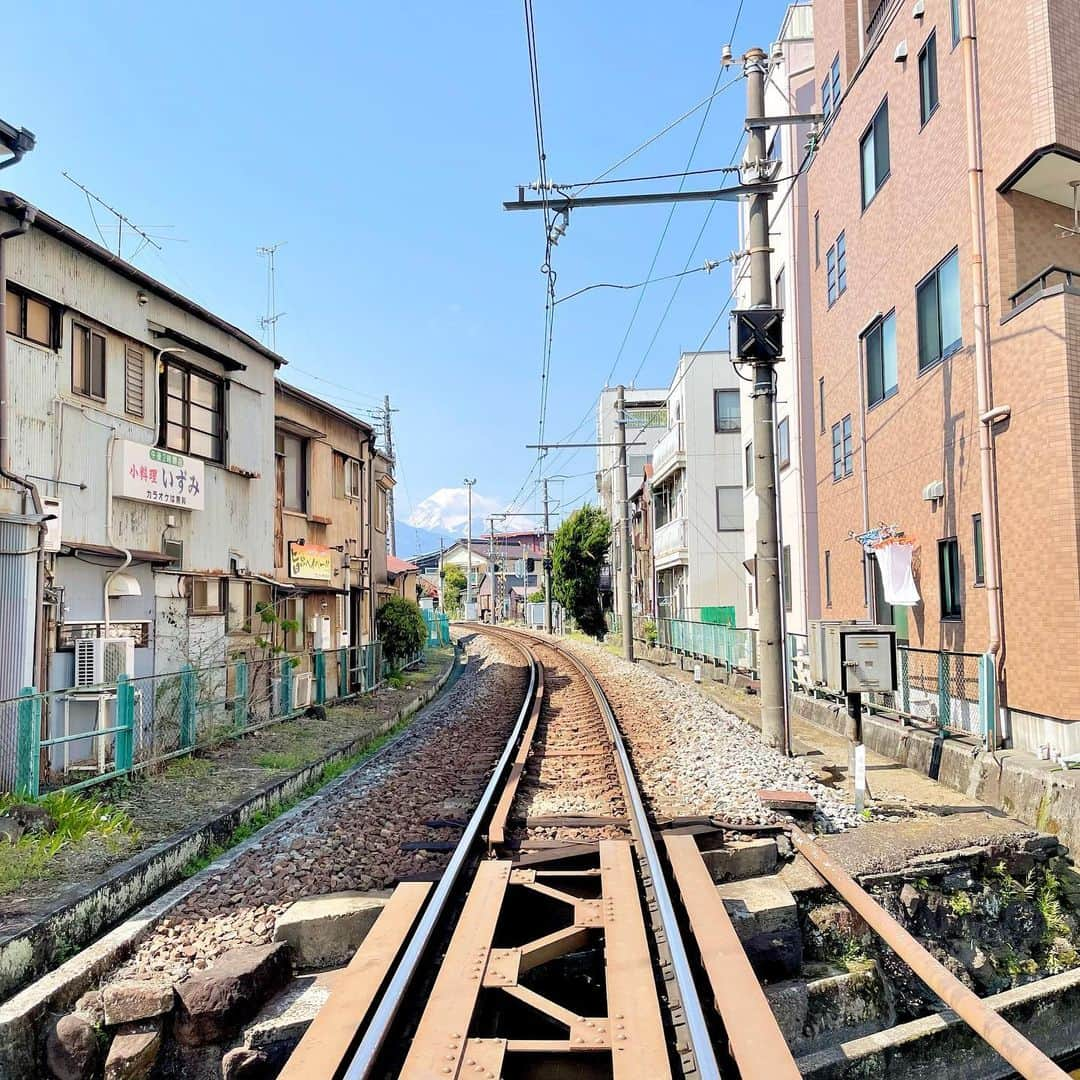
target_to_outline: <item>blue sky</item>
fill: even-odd
[[[348,408],[369,409],[387,392],[393,400],[399,461],[398,518],[433,494],[475,476],[480,507],[503,506],[516,495],[533,461],[538,422],[543,314],[543,232],[539,214],[502,212],[501,203],[537,174],[522,4],[511,0],[473,0],[467,3],[285,3],[65,4],[49,0],[22,8],[17,44],[5,54],[0,117],[36,132],[39,147],[1,180],[64,221],[96,237],[85,197],[60,176],[64,169],[151,232],[176,238],[138,256],[136,264],[256,335],[265,306],[265,265],[255,247],[285,240],[278,257],[279,350],[291,360],[285,377]],[[549,176],[565,184],[591,179],[711,92],[738,0],[687,0],[677,3],[536,0],[535,11]],[[546,432],[551,441],[567,435],[591,406],[619,350],[636,302],[636,291],[595,290],[557,308]],[[730,291],[728,265],[686,278],[650,350],[674,281],[647,290],[612,380],[665,384],[682,348],[697,348]],[[593,282],[637,282],[645,279],[668,207],[578,210],[554,257],[560,296]],[[744,83],[737,78],[713,103],[693,167],[726,166],[736,146],[744,110]],[[617,176],[683,170],[702,117],[701,110],[626,165]],[[678,207],[653,274],[681,271],[708,211],[706,203]],[[733,43],[735,54],[775,36],[786,4],[757,0],[743,9]],[[726,257],[735,245],[735,209],[717,205],[692,264]],[[553,459],[549,471],[576,477],[555,486],[567,504],[592,492],[593,450]],[[708,344],[726,345],[726,319]],[[453,511],[453,491],[436,500]],[[536,509],[527,487],[521,509]]]

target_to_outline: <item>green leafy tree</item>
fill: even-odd
[[[420,609],[415,602],[399,597],[393,597],[379,608],[376,617],[378,636],[383,645],[384,654],[394,668],[420,651],[427,638],[427,627]]]
[[[599,639],[604,635],[606,628],[599,599],[599,585],[600,571],[609,549],[611,534],[611,522],[607,515],[597,507],[586,505],[578,509],[565,520],[555,534],[552,546],[552,560],[553,594],[583,631]]]
[[[528,601],[530,604],[543,603],[545,599],[545,593],[542,588],[536,590],[528,596]]]
[[[452,565],[445,568],[443,575],[443,597],[444,605],[448,613],[459,614],[461,605],[461,598],[466,586],[466,576],[464,570],[457,566]]]

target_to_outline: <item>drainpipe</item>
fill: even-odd
[[[863,516],[862,531],[866,534],[870,529],[866,425],[867,407],[865,381],[864,350],[864,337],[873,325],[883,316],[878,310],[858,333],[856,338],[857,358],[857,378],[859,389],[860,433],[860,480]],[[876,592],[873,586],[873,568],[860,542],[863,570],[865,602],[868,617],[873,623],[877,621],[876,600]]]
[[[10,458],[10,426],[9,406],[10,402],[6,320],[6,306],[7,284],[5,254],[5,241],[26,233],[36,217],[36,209],[25,203],[15,203],[7,208],[17,220],[15,227],[0,234],[0,476],[20,488],[29,495],[39,522],[35,595],[35,620],[33,670],[35,682],[44,687],[44,631],[43,622],[45,571],[45,543],[47,526],[44,520],[44,507],[38,487],[30,480],[12,470]]]
[[[1004,622],[999,541],[999,515],[993,423],[1001,416],[993,404],[986,250],[986,213],[984,200],[980,97],[975,14],[975,0],[966,0],[960,5],[971,235],[972,245],[972,308],[974,328],[974,352],[977,398],[982,523],[984,532],[985,578],[989,630],[987,650],[993,663],[1000,718],[1005,716],[1006,707]]]

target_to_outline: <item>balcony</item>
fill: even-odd
[[[685,467],[686,459],[682,424],[680,423],[668,431],[656,445],[652,453],[653,470],[652,483],[654,487],[677,468]]]
[[[655,530],[653,545],[656,568],[663,569],[688,561],[687,542],[688,530],[686,518],[680,517],[670,521]]]
[[[1080,270],[1051,265],[1046,267],[1023,284],[1008,298],[1012,308],[1003,315],[1002,322],[1007,321],[1035,303],[1047,297],[1065,293],[1080,296]]]

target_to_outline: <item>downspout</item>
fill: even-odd
[[[1005,716],[1006,700],[1004,623],[999,540],[999,513],[993,424],[999,418],[993,404],[986,249],[986,213],[983,186],[981,103],[978,85],[978,63],[975,24],[975,0],[966,0],[960,7],[968,166],[968,178],[972,248],[972,305],[974,329],[974,355],[977,397],[982,522],[984,531],[985,581],[989,629],[987,650],[993,665],[1000,717]]]
[[[862,531],[865,535],[870,529],[866,425],[867,406],[866,401],[864,352],[864,337],[877,320],[883,317],[880,311],[876,313],[858,333],[856,338],[857,358],[857,378],[859,389],[860,433],[860,480],[863,516]],[[876,595],[872,578],[873,570],[870,561],[860,543],[863,570],[865,603],[868,617],[872,622],[877,620]]]
[[[36,208],[24,203],[19,203],[7,209],[18,219],[15,227],[0,234],[0,476],[29,494],[35,513],[39,518],[36,569],[33,671],[35,681],[44,686],[44,630],[45,544],[47,527],[44,517],[44,508],[40,493],[35,483],[12,470],[10,459],[9,377],[6,322],[7,283],[5,253],[5,242],[9,239],[25,234],[33,223],[36,216]]]

